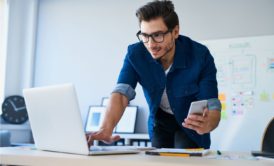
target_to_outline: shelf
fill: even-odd
[[[0,129],[3,130],[30,130],[30,127],[29,122],[27,122],[23,124],[15,124],[1,123],[1,125]]]
[[[22,124],[10,124],[6,122],[2,119],[0,117],[0,130],[6,130],[10,132],[11,134],[10,142],[13,144],[14,143],[29,143],[33,142],[31,130],[30,126],[29,121],[26,122]]]

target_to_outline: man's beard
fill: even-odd
[[[162,60],[164,58],[171,52],[175,45],[175,41],[172,41],[169,46],[170,47],[163,48],[165,49],[165,53],[161,56],[156,58],[155,60]]]

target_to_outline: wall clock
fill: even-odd
[[[14,95],[6,98],[5,99],[2,105],[2,118],[6,121],[13,124],[21,124],[27,121],[28,120],[28,116],[26,107],[24,98],[22,96]]]

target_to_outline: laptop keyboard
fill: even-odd
[[[90,149],[90,151],[114,151],[129,150],[149,150],[156,149],[152,147],[148,147],[132,146],[91,146]]]
[[[117,147],[111,146],[91,146],[90,149],[90,151],[114,151],[118,149]]]

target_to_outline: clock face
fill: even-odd
[[[23,97],[19,96],[10,96],[5,99],[2,105],[2,118],[6,121],[10,123],[16,124],[20,124],[23,123],[28,120],[27,110],[26,107],[25,102]]]

